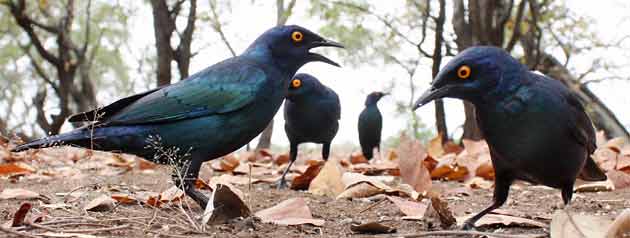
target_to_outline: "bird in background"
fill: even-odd
[[[383,96],[388,95],[387,93],[377,92],[372,92],[366,98],[364,110],[360,113],[358,121],[358,126],[359,140],[364,157],[369,160],[373,158],[373,151],[375,147],[380,151],[380,147],[382,127],[382,116],[378,108],[377,103]]]
[[[61,144],[134,154],[159,163],[170,163],[174,165],[173,179],[175,184],[202,207],[206,207],[209,198],[194,188],[194,183],[203,162],[225,155],[240,148],[261,133],[279,109],[287,93],[291,79],[300,67],[309,62],[319,61],[338,66],[335,62],[319,54],[309,52],[310,49],[321,47],[344,47],[338,43],[328,40],[300,26],[290,25],[271,28],[261,35],[241,54],[213,65],[177,83],[124,98],[104,107],[74,115],[69,118],[70,122],[89,121],[91,125],[65,133],[36,140],[16,147],[13,151],[21,151],[33,148],[41,148]]]
[[[316,78],[309,74],[301,73],[294,76],[291,81],[286,99],[284,105],[285,131],[290,143],[290,161],[288,166],[285,170],[278,185],[278,189],[286,187],[285,175],[286,175],[297,158],[299,144],[309,142],[322,144],[322,156],[324,160],[328,159],[330,152],[330,145],[338,130],[341,108],[338,95],[331,89],[323,84]]]
[[[500,48],[487,46],[470,47],[456,56],[441,70],[433,81],[431,87],[416,103],[415,109],[435,99],[447,97],[469,101],[475,106],[478,124],[488,144],[495,173],[494,200],[490,206],[464,222],[464,229],[472,229],[476,221],[489,212],[503,205],[507,199],[511,184],[518,179],[559,189],[565,206],[570,204],[576,177],[589,181],[599,181],[606,180],[606,176],[590,156],[596,148],[595,133],[592,124],[583,107],[574,94],[560,82],[546,76],[529,71],[527,67]]]

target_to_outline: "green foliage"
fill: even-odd
[[[125,94],[129,93],[129,69],[124,59],[122,50],[128,42],[130,36],[129,27],[127,23],[131,10],[115,2],[92,0],[89,11],[90,17],[88,22],[88,1],[75,1],[74,16],[70,38],[78,47],[82,47],[86,39],[86,34],[89,29],[87,46],[86,63],[83,67],[89,71],[87,75],[94,84],[96,89],[104,91],[113,91]],[[37,90],[46,88],[52,93],[51,87],[37,74],[31,61],[37,62],[42,68],[44,72],[53,82],[57,84],[57,74],[55,69],[41,58],[31,43],[27,35],[16,23],[6,6],[0,5],[0,67],[0,89],[10,89],[0,93],[0,97],[10,99],[0,101],[0,110],[9,109],[9,114],[0,115],[1,119],[8,121],[11,128],[19,127],[23,130],[28,130],[23,123],[32,119],[24,120],[28,115],[34,115],[34,107],[31,107],[31,99]],[[53,26],[65,16],[66,1],[40,1],[40,5],[33,1],[26,1],[27,5],[26,14],[39,22]],[[56,37],[34,25],[36,33],[49,52],[57,54]],[[17,115],[16,111],[11,109],[18,106],[27,110],[24,115]],[[52,102],[56,101],[55,94],[49,93],[47,101]],[[80,83],[81,74],[77,72],[75,79],[76,84]],[[46,110],[57,110],[47,106]]]

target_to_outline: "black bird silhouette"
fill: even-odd
[[[467,100],[475,105],[479,126],[489,146],[495,174],[494,203],[490,206],[466,221],[464,225],[464,229],[470,229],[479,218],[502,205],[506,201],[511,184],[517,179],[560,189],[563,201],[567,206],[570,202],[576,177],[591,181],[605,180],[606,176],[590,157],[595,149],[595,133],[590,120],[576,96],[557,80],[530,71],[505,51],[496,47],[472,47],[457,55],[441,70],[434,80],[431,87],[417,102],[417,108],[437,98],[449,97]]]
[[[320,61],[339,66],[334,62],[321,55],[309,52],[310,49],[323,46],[342,47],[340,44],[326,40],[318,35],[300,26],[290,25],[271,28],[256,39],[241,55],[233,57],[211,66],[183,80],[171,85],[121,99],[105,107],[72,116],[68,121],[92,121],[92,125],[66,133],[44,138],[16,147],[14,151],[45,147],[60,143],[89,148],[92,144],[96,149],[108,151],[119,151],[138,155],[150,160],[161,163],[175,162],[177,169],[172,176],[177,186],[182,186],[185,192],[201,206],[206,207],[209,199],[193,187],[202,163],[229,153],[241,147],[261,132],[276,114],[286,95],[290,80],[300,67],[309,62]],[[176,155],[162,154],[163,150],[181,152]]]
[[[365,109],[360,114],[358,121],[358,126],[359,140],[364,157],[369,160],[373,158],[373,149],[376,147],[380,152],[380,147],[382,127],[382,116],[377,106],[378,101],[387,94],[380,92],[372,92],[367,97],[365,103]]]
[[[284,106],[285,130],[290,142],[290,162],[283,174],[278,187],[282,188],[286,186],[285,176],[290,169],[297,157],[299,144],[307,142],[319,143],[323,144],[322,151],[323,160],[327,160],[329,156],[331,142],[338,131],[341,107],[338,96],[334,91],[321,83],[314,77],[308,74],[301,73],[294,76],[291,82],[287,97]]]

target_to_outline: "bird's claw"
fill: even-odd
[[[287,181],[283,179],[281,180],[277,183],[276,189],[279,190],[283,190],[287,188],[288,187],[286,182]]]
[[[474,230],[474,228],[475,228],[473,223],[467,222],[465,222],[462,227],[462,230]]]

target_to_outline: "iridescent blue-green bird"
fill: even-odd
[[[464,225],[464,229],[470,229],[479,218],[502,205],[507,199],[510,186],[516,179],[560,189],[563,201],[567,206],[570,202],[576,177],[591,181],[605,180],[606,176],[590,156],[595,150],[595,133],[590,120],[578,99],[560,82],[544,75],[532,72],[502,49],[495,47],[472,47],[455,56],[438,74],[432,83],[431,87],[417,102],[416,109],[434,99],[448,97],[466,100],[475,105],[478,124],[489,146],[495,174],[494,203],[490,206],[466,221]]]
[[[378,108],[377,104],[380,99],[387,94],[380,92],[372,92],[367,97],[365,103],[365,109],[360,114],[358,121],[358,126],[359,140],[364,157],[369,160],[373,158],[373,149],[376,148],[380,151],[381,136],[382,128],[382,116]]]
[[[185,192],[201,206],[205,208],[209,199],[194,188],[193,183],[198,176],[199,169],[203,162],[225,155],[243,146],[261,132],[271,120],[281,105],[288,91],[290,80],[299,68],[308,62],[319,61],[338,66],[335,62],[319,54],[309,52],[310,49],[323,46],[342,47],[339,43],[329,41],[302,27],[292,25],[271,28],[258,37],[242,54],[211,66],[177,83],[118,100],[107,106],[75,115],[69,118],[70,122],[89,121],[94,123],[89,126],[61,134],[40,139],[16,147],[14,151],[46,147],[56,144],[62,144],[135,154],[159,163],[168,163],[173,159],[178,168],[173,178],[177,186],[183,187]],[[178,155],[167,154],[172,148],[180,149]]]
[[[331,142],[338,131],[341,108],[338,96],[333,90],[323,84],[316,78],[308,74],[302,73],[294,76],[289,87],[287,98],[284,105],[285,131],[290,142],[290,162],[282,176],[278,187],[282,188],[286,186],[285,177],[297,157],[299,144],[309,142],[323,144],[322,151],[322,156],[325,161],[329,156]]]

